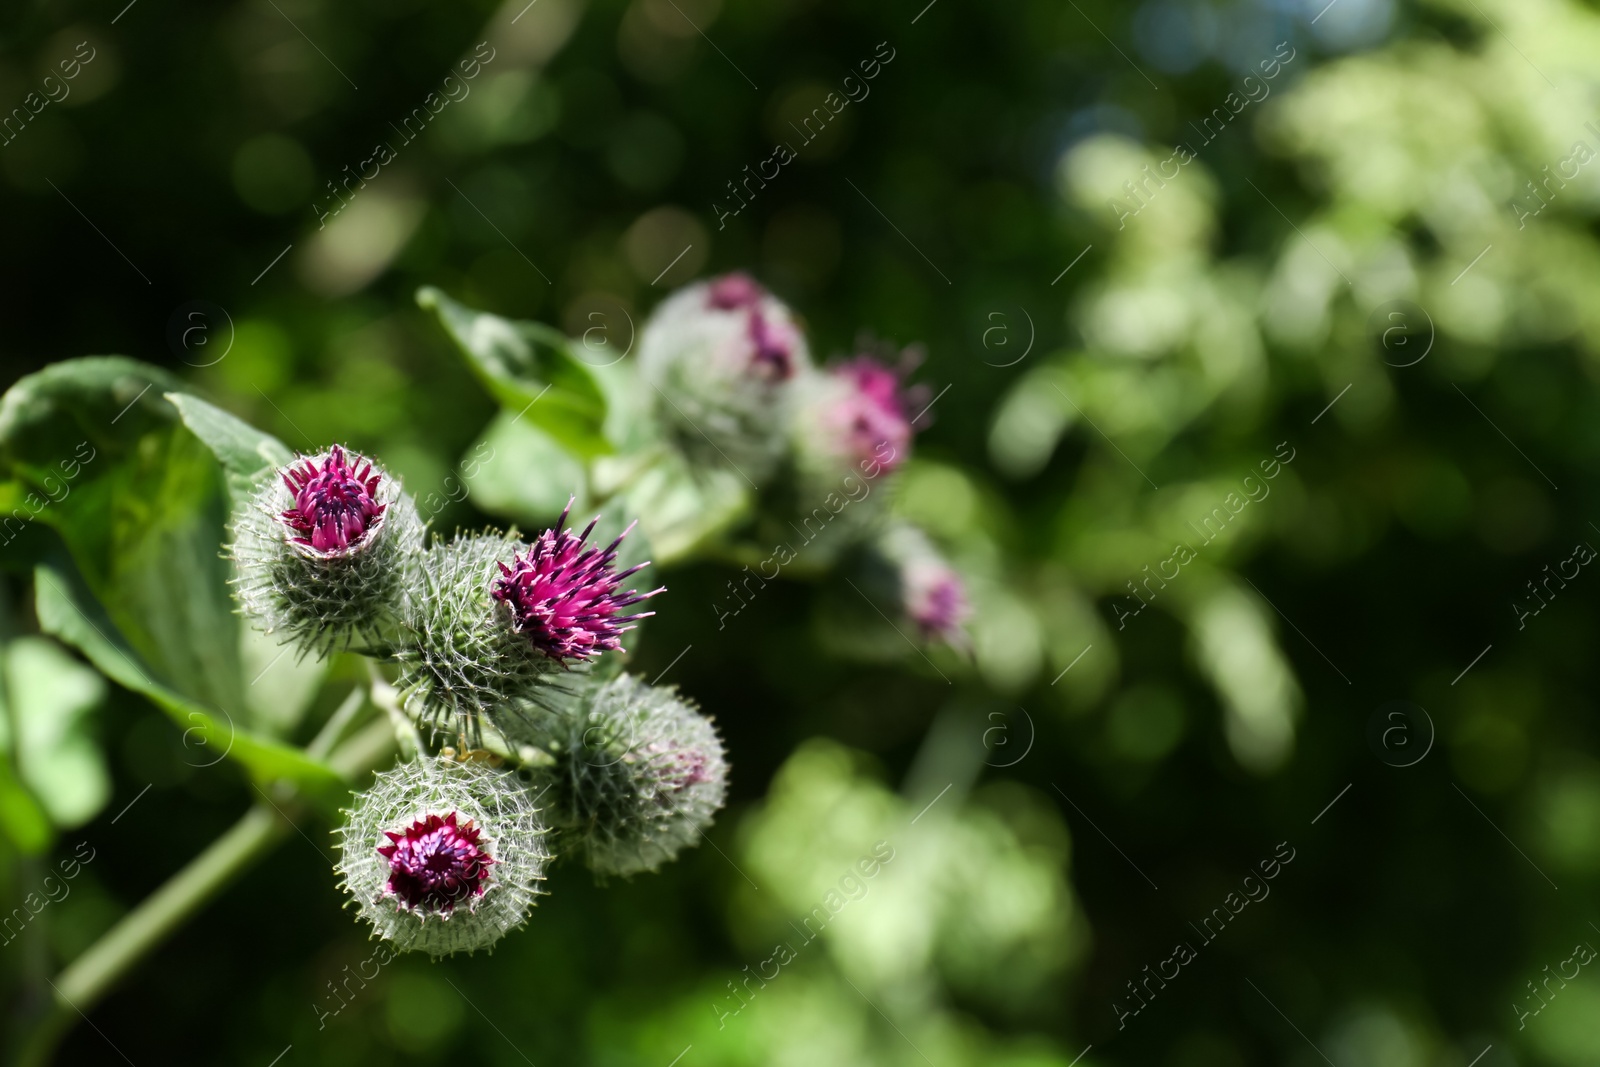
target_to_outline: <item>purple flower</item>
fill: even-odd
[[[620,635],[633,626],[626,625],[655,613],[649,612],[623,616],[618,612],[664,590],[665,586],[642,594],[632,590],[619,594],[621,582],[649,564],[644,562],[619,573],[615,569],[617,547],[633,527],[633,523],[604,550],[585,546],[598,517],[577,537],[564,528],[572,504],[570,500],[555,528],[545,531],[524,554],[517,552],[511,565],[499,564],[503,576],[494,580],[491,595],[509,607],[515,632],[527,635],[537,650],[557,660],[587,660],[607,650],[621,650]]]
[[[955,646],[965,643],[964,623],[970,614],[970,608],[961,579],[955,571],[939,560],[920,560],[906,566],[902,573],[904,605],[907,614],[927,638],[940,638]]]
[[[483,895],[491,866],[496,862],[480,844],[480,830],[468,819],[462,819],[453,811],[442,817],[434,813],[418,819],[401,832],[383,831],[390,843],[377,848],[377,852],[387,860],[390,872],[384,893],[397,897],[404,906],[430,914],[450,912],[458,903]]]
[[[336,445],[323,457],[303,458],[298,466],[292,465],[280,474],[296,505],[280,514],[281,521],[298,536],[290,538],[293,543],[306,545],[323,554],[339,553],[361,544],[372,529],[377,526],[387,506],[377,502],[381,475],[373,472],[371,462],[353,454],[348,461],[341,447]]]
[[[770,382],[785,381],[793,377],[795,370],[795,334],[793,329],[785,324],[770,322],[759,309],[749,312],[749,335],[752,348],[751,364],[759,376]]]
[[[721,310],[752,309],[758,306],[766,294],[762,286],[744,272],[735,272],[715,278],[709,283],[707,301],[710,307]]]
[[[915,430],[911,408],[927,390],[920,387],[908,389],[902,387],[903,370],[887,366],[870,357],[863,356],[832,366],[829,372],[843,388],[836,392],[825,417],[828,430],[837,436],[840,448],[857,461],[875,461],[886,471],[898,466],[907,456]]]
[[[773,317],[768,306],[772,302],[770,294],[747,274],[737,272],[717,277],[708,283],[706,301],[708,307],[717,311],[739,314],[746,317],[746,336],[749,344],[748,365],[761,379],[770,382],[786,381],[794,376],[799,339],[796,329],[784,319]]]

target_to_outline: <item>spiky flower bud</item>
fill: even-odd
[[[867,354],[831,365],[808,383],[796,429],[796,448],[811,459],[810,467],[892,471],[908,459],[916,421],[927,402],[926,386],[906,387],[902,382],[921,358],[915,350],[906,350],[897,366],[890,366]]]
[[[886,531],[878,541],[878,548],[897,568],[902,610],[926,640],[938,639],[962,649],[969,643],[964,625],[971,613],[963,580],[921,530],[907,524],[898,524]]]
[[[425,951],[435,958],[492,947],[508,930],[525,923],[549,857],[542,838],[546,832],[528,790],[513,773],[497,771],[478,763],[423,757],[378,775],[370,789],[359,795],[342,829],[342,859],[337,869],[362,919],[371,924],[376,934],[403,951]]]
[[[260,487],[236,521],[230,554],[237,563],[236,587],[242,610],[268,633],[283,633],[322,656],[336,647],[377,640],[391,632],[403,609],[422,544],[423,525],[411,500],[398,483],[369,460],[335,445],[326,452],[298,459]]]
[[[649,612],[621,616],[620,611],[664,591],[665,586],[642,594],[635,591],[618,592],[623,581],[650,564],[646,561],[621,572],[616,571],[617,549],[635,524],[631,524],[605,549],[587,547],[586,541],[599,521],[598,515],[578,536],[564,528],[573,502],[570,498],[556,526],[544,532],[525,554],[518,552],[510,565],[499,563],[501,576],[492,583],[492,597],[508,606],[513,630],[526,636],[536,650],[556,660],[588,660],[607,650],[621,650],[620,634],[633,628],[630,624],[654,614]]]
[[[902,573],[905,592],[905,607],[908,615],[928,638],[936,637],[956,645],[965,644],[964,622],[971,614],[961,577],[950,567],[934,564],[907,567]]]
[[[792,383],[811,368],[806,342],[787,307],[745,274],[732,274],[686,287],[664,301],[651,316],[641,336],[639,359],[641,376],[653,388],[651,397],[667,436],[696,463],[723,468],[734,467],[753,480],[767,476],[776,465],[786,445],[784,430],[789,418]]]
[[[810,375],[801,385],[793,434],[795,476],[792,492],[781,499],[777,529],[798,535],[804,542],[794,542],[802,569],[821,571],[835,564],[847,550],[869,538],[881,525],[887,510],[893,473],[909,458],[916,418],[926,403],[924,387],[905,387],[902,382],[919,357],[909,349],[894,367],[865,354]]]
[[[559,689],[563,663],[547,655],[515,628],[512,612],[493,594],[495,580],[517,560],[519,543],[506,535],[488,532],[429,547],[423,558],[418,589],[408,602],[399,657],[401,668],[398,684],[413,715],[439,732],[452,733],[476,748],[481,741],[482,722],[512,711],[522,701],[542,702],[541,689]]]
[[[726,799],[727,768],[723,747],[712,723],[671,688],[654,688],[625,673],[591,690],[572,712],[536,714],[530,718],[533,742],[555,757],[555,763],[537,774],[554,823],[580,844],[588,867],[602,875],[629,875],[658,868],[698,840]]]

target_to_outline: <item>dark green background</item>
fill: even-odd
[[[174,368],[214,401],[302,449],[338,440],[381,457],[417,491],[440,483],[495,409],[411,294],[430,283],[475,306],[577,332],[603,307],[613,330],[643,316],[673,286],[712,270],[760,275],[805,318],[818,356],[843,353],[860,332],[922,344],[938,392],[905,507],[976,575],[978,656],[864,662],[824,622],[848,587],[779,585],[720,633],[710,606],[729,573],[698,563],[670,574],[636,663],[646,676],[665,668],[718,719],[734,766],[731,805],[712,840],[659,875],[594,888],[586,871],[559,867],[529,928],[491,956],[435,965],[404,959],[319,1033],[313,1007],[325,982],[369,953],[328,870],[295,836],[183,930],[67,1039],[59,1062],[1317,1064],[1480,1066],[1600,1062],[1600,983],[1590,973],[1519,1033],[1512,1002],[1579,940],[1600,942],[1600,771],[1592,756],[1596,639],[1585,571],[1522,631],[1509,604],[1578,541],[1598,539],[1594,196],[1571,182],[1525,230],[1511,198],[1571,149],[1600,78],[1589,5],[540,2],[512,26],[520,4],[29,2],[0,15],[0,107],[22,100],[46,69],[87,38],[98,53],[64,105],[52,105],[0,157],[8,382],[50,361],[118,352]],[[730,860],[749,865],[768,782],[802,742],[822,735],[864,753],[861,775],[906,788],[909,815],[963,775],[941,805],[994,812],[1041,868],[1070,883],[1072,936],[1042,929],[1021,939],[1073,946],[1055,965],[1017,968],[959,941],[987,921],[957,907],[941,921],[939,967],[870,988],[875,1009],[833,978],[839,959],[811,951],[782,978],[819,992],[804,1016],[790,1000],[709,1027],[707,1006],[746,963],[766,957],[753,913],[799,918],[805,907],[754,902]],[[100,856],[68,902],[47,914],[50,952],[65,960],[230,823],[252,801],[238,774],[185,767],[179,730],[118,690],[95,720],[116,777],[107,811],[57,847],[93,841]],[[317,282],[316,192],[488,38],[499,48],[468,99],[446,109],[355,204],[409,204],[415,214],[401,250],[367,283],[351,289]],[[1298,56],[1124,231],[1100,194],[1070,193],[1063,156],[1157,163],[1281,40]],[[1297,457],[1245,530],[1120,633],[1111,608],[1123,585],[1285,439]],[[1252,906],[1123,1032],[1110,1003],[1283,840],[1298,850],[1265,902]],[[724,184],[886,40],[897,55],[849,108],[723,231]],[[1255,698],[1293,721],[1278,759],[1240,760],[1216,672],[1230,675],[1234,702]],[[1438,739],[1416,767],[1381,763],[1367,735],[1390,701],[1427,708]],[[956,839],[922,875],[932,884],[991,878],[986,901],[1014,915],[1016,866],[987,868]],[[1414,367],[1374,340],[1374,309],[1412,300],[1437,335]],[[223,308],[236,336],[226,358],[169,343],[173,316],[195,300]],[[1275,650],[1264,660],[1230,614],[1199,638],[1206,604],[1242,605]],[[997,461],[995,441],[1041,412],[1030,461]],[[15,946],[0,949],[0,976],[20,999],[31,980]],[[19,899],[33,873],[0,850],[0,886]],[[435,528],[503,519],[454,504]],[[638,220],[672,206],[668,237],[643,237]],[[1106,294],[1123,288],[1158,295],[1118,312]],[[115,828],[108,821],[148,781],[153,791]]]

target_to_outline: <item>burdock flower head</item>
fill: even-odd
[[[262,485],[236,519],[231,554],[238,564],[237,586],[242,609],[269,633],[283,632],[318,654],[391,635],[404,605],[409,582],[414,578],[424,531],[414,505],[396,481],[373,462],[335,445],[325,452],[298,458]]]
[[[377,500],[382,475],[373,471],[372,463],[357,455],[351,463],[342,448],[335,444],[324,457],[304,458],[281,473],[282,480],[294,498],[294,506],[281,513],[280,519],[295,535],[291,540],[323,554],[349,551],[352,546],[359,547],[371,531],[380,525],[386,506]]]
[[[514,773],[498,771],[478,763],[423,757],[378,775],[371,788],[359,796],[342,833],[341,872],[352,902],[376,933],[402,951],[423,950],[436,957],[489,947],[527,918],[549,857],[543,841],[544,830],[530,794]]]
[[[834,457],[873,475],[894,470],[908,458],[916,426],[928,403],[926,386],[905,386],[904,380],[920,361],[920,352],[908,349],[894,367],[866,354],[830,366],[809,391],[798,444],[807,451]]]
[[[412,714],[439,734],[460,738],[473,748],[481,743],[483,721],[512,711],[522,701],[539,702],[558,693],[561,663],[536,648],[523,633],[516,632],[492,589],[503,568],[517,559],[520,542],[493,531],[431,546],[423,556],[417,593],[408,600],[398,657],[401,669],[399,684]]]
[[[736,272],[711,280],[706,298],[707,307],[717,310],[744,314],[747,339],[747,368],[761,379],[781,382],[794,376],[796,369],[796,353],[802,350],[803,341],[787,314],[777,318],[766,305],[772,298],[754,279],[742,272]]]
[[[664,586],[645,593],[618,591],[625,580],[649,564],[643,562],[620,572],[616,569],[618,548],[633,524],[604,549],[588,547],[587,540],[599,520],[598,516],[577,536],[564,528],[574,500],[570,499],[556,526],[544,532],[525,553],[517,552],[509,563],[499,563],[500,577],[493,582],[492,597],[508,607],[513,630],[526,636],[537,651],[559,661],[588,660],[607,650],[621,650],[620,635],[653,611],[624,615],[620,612],[664,590]]]
[[[724,468],[733,466],[752,479],[769,474],[782,454],[792,384],[811,369],[808,345],[788,308],[746,274],[730,274],[682,289],[663,302],[652,315],[641,336],[639,366],[662,426],[680,449],[700,464]]]
[[[920,529],[907,524],[895,524],[878,539],[878,549],[896,568],[903,612],[926,640],[941,640],[958,648],[965,648],[969,642],[964,627],[971,611],[962,578]]]
[[[423,912],[441,913],[451,911],[458,903],[483,895],[494,860],[482,846],[480,830],[454,810],[442,817],[436,813],[419,817],[401,831],[384,830],[389,843],[376,849],[389,863],[390,873],[385,892],[397,898],[401,905]]]
[[[595,687],[563,713],[534,714],[520,724],[517,741],[527,740],[554,756],[554,763],[536,773],[535,784],[545,788],[553,822],[581,846],[588,866],[600,875],[627,875],[655,869],[696,843],[725,799],[727,770],[723,747],[712,723],[671,688],[655,688],[625,674]]]
[[[908,616],[927,638],[938,638],[957,645],[965,643],[964,623],[970,615],[970,607],[960,575],[941,561],[923,561],[906,566],[902,572],[905,610]]]
[[[747,273],[736,271],[713,279],[707,283],[707,301],[711,306],[724,310],[746,308],[757,309],[767,292]]]
[[[904,380],[920,357],[916,349],[909,349],[893,364],[864,353],[809,376],[802,382],[792,436],[795,478],[793,495],[783,503],[792,510],[786,517],[791,527],[804,532],[806,567],[829,567],[881,526],[890,496],[882,487],[909,456],[915,428],[927,405],[924,387],[905,387]],[[879,347],[868,342],[861,347],[872,351]]]

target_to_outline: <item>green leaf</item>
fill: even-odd
[[[636,365],[621,359],[601,364],[585,363],[607,401],[605,433],[618,453],[627,454],[653,451],[663,440],[659,421],[653,412],[655,396],[652,389],[644,384],[637,372]]]
[[[667,565],[688,557],[744,520],[751,510],[751,493],[739,474],[723,469],[696,470],[679,452],[662,450],[644,470],[630,476],[623,497],[654,548],[656,564]]]
[[[335,772],[297,749],[248,731],[224,710],[215,712],[156,680],[137,652],[125,643],[101,608],[58,568],[43,564],[35,569],[36,607],[41,629],[80,650],[99,670],[124,687],[148,697],[184,731],[184,742],[193,764],[206,767],[228,756],[240,762],[259,785],[287,779],[313,791],[336,791],[344,788]]]
[[[15,481],[0,482],[0,513],[6,513],[22,507],[28,490],[22,483]]]
[[[0,760],[0,828],[20,852],[30,855],[40,854],[48,848],[54,837],[49,817],[29,791],[15,777],[10,767]]]
[[[118,357],[97,357],[57,363],[16,383],[0,402],[0,463],[31,488],[22,514],[57,530],[95,597],[106,606],[115,626],[157,675],[189,697],[212,705],[240,709],[243,700],[237,619],[226,583],[231,571],[220,555],[226,512],[222,477],[208,449],[178,425],[178,411],[163,395],[182,388],[167,372]]]
[[[236,507],[251,495],[265,479],[292,461],[293,453],[278,439],[253,427],[229,413],[190,394],[178,392],[165,394],[165,398],[176,407],[185,426],[209,448],[223,469]]]
[[[423,287],[415,296],[420,307],[433,312],[493,396],[504,406],[539,427],[567,449],[585,458],[613,451],[605,435],[606,398],[587,365],[573,354],[569,340],[556,329],[537,323],[511,320],[465,307],[434,287]]]
[[[528,526],[542,526],[552,524],[572,497],[577,496],[576,506],[580,511],[588,507],[583,464],[542,430],[516,417],[513,412],[503,410],[496,415],[461,468],[475,472],[464,480],[473,503],[485,512]],[[437,509],[427,496],[418,502],[425,515]]]
[[[245,682],[244,697],[248,721],[257,729],[278,737],[288,737],[301,722],[333,668],[334,658],[301,657],[293,645],[284,641],[281,635],[269,635],[252,625],[239,626],[241,665]]]
[[[47,473],[70,482],[76,478],[71,461],[80,441],[93,453],[122,452],[152,426],[170,420],[172,410],[162,397],[165,392],[184,388],[180,380],[160,369],[123,356],[85,357],[56,363],[15,383],[0,400],[0,459],[10,470],[32,472],[32,488],[48,491],[41,478]],[[77,456],[85,467],[95,460]]]
[[[1,728],[0,749],[14,753],[22,779],[57,828],[68,829],[85,824],[100,812],[111,796],[111,777],[87,721],[88,713],[103,702],[107,688],[101,675],[67,654],[57,643],[40,637],[23,636],[4,647],[6,715],[0,717],[0,728],[15,724],[17,736]]]
[[[20,852],[26,855],[39,855],[49,847],[54,837],[50,819],[38,800],[19,778],[11,737],[16,731],[16,717],[10,704],[0,698],[0,806],[0,830]],[[3,675],[4,659],[0,656],[0,695],[4,692]]]
[[[208,447],[225,472],[235,519],[261,485],[294,459],[292,451],[275,437],[257,429],[228,412],[187,393],[168,393],[165,398],[176,407],[185,426]],[[252,721],[283,735],[293,728],[311,702],[329,667],[328,661],[295,657],[278,641],[245,624],[239,628],[241,665],[246,681],[243,692]]]

